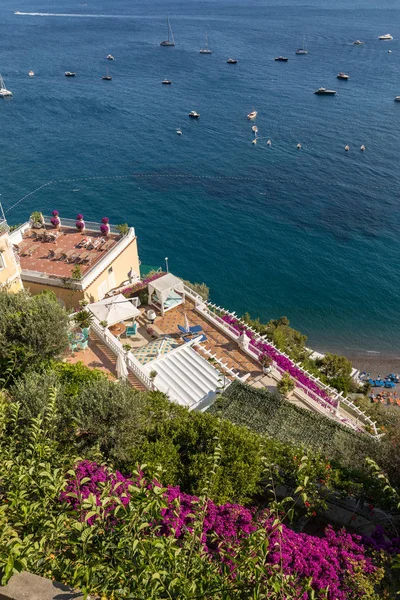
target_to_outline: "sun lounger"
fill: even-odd
[[[185,335],[193,335],[198,334],[203,331],[202,325],[201,327],[200,325],[190,326],[188,330],[184,327],[180,325],[177,326],[180,332]]]
[[[198,336],[199,339],[198,340],[196,336],[194,337],[183,337],[183,339],[186,343],[196,340],[196,343],[201,343],[205,341],[207,341],[207,337],[203,334],[200,336],[202,337]]]

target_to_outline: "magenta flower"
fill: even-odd
[[[57,210],[53,210],[52,213],[53,217],[57,217],[59,216],[59,212]]]
[[[109,218],[105,217],[103,217],[101,221],[102,221],[103,224],[108,224],[109,222]]]
[[[78,214],[76,218],[78,221],[84,220],[82,219],[84,218],[82,214]]]

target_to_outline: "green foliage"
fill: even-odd
[[[14,231],[19,228],[22,224],[23,223],[19,223],[11,225],[10,226],[9,230],[10,232]]]
[[[42,213],[38,211],[34,211],[30,216],[30,220],[34,223],[41,223],[42,221]]]
[[[284,396],[288,396],[295,388],[295,383],[288,372],[285,372],[277,384],[277,388],[280,393]]]
[[[306,345],[307,337],[291,327],[289,320],[285,317],[269,321],[267,324],[262,324],[259,319],[252,319],[249,313],[245,313],[243,320],[249,325],[262,335],[266,335],[269,340],[273,342],[278,349],[286,353],[296,362],[303,360],[307,355]]]
[[[82,273],[81,268],[79,264],[77,264],[72,268],[71,273],[71,278],[74,280],[81,280],[82,278]]]
[[[209,299],[210,291],[208,287],[205,283],[191,283],[190,281],[184,280],[183,281],[184,285],[185,284],[202,297],[203,300],[206,301]]]
[[[79,327],[84,328],[89,328],[92,323],[93,323],[94,317],[92,313],[90,311],[86,310],[81,310],[74,315],[74,320]]]
[[[37,365],[54,357],[60,356],[66,349],[68,345],[67,331],[69,322],[67,313],[59,304],[53,292],[45,292],[35,296],[30,296],[27,292],[23,291],[16,294],[12,294],[0,290],[0,374],[9,364],[10,359],[14,359],[14,366],[13,379],[29,366]]]
[[[346,357],[334,354],[328,353],[322,359],[318,359],[314,362],[324,376],[325,382],[346,394],[357,389],[351,378],[352,366],[351,362]]]
[[[116,225],[116,229],[118,230],[121,235],[127,235],[128,231],[129,231],[129,227],[127,223],[123,223],[123,224]]]

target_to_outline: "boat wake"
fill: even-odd
[[[126,15],[94,14],[70,13],[54,13],[32,12],[23,12],[17,11],[13,14],[23,16],[30,16],[53,17],[57,17],[92,18],[125,18],[129,19],[134,17],[130,15]]]

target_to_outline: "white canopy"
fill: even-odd
[[[182,294],[182,301],[184,301],[184,288],[182,280],[170,273],[166,274],[148,284],[149,298],[150,305],[152,296],[155,293],[159,302],[161,305],[161,311],[163,315],[165,310],[167,310],[178,304],[175,297],[175,302],[171,301],[171,306],[167,307],[165,305],[168,298],[176,291]]]
[[[120,352],[118,355],[116,366],[117,376],[119,380],[124,380],[128,378],[129,373],[126,364],[124,354],[123,356]]]
[[[121,294],[119,294],[110,298],[105,298],[102,300],[88,305],[86,309],[90,310],[99,321],[106,321],[108,326],[118,323],[118,322],[134,318],[140,314],[140,310],[134,306],[130,300],[126,298]]]

